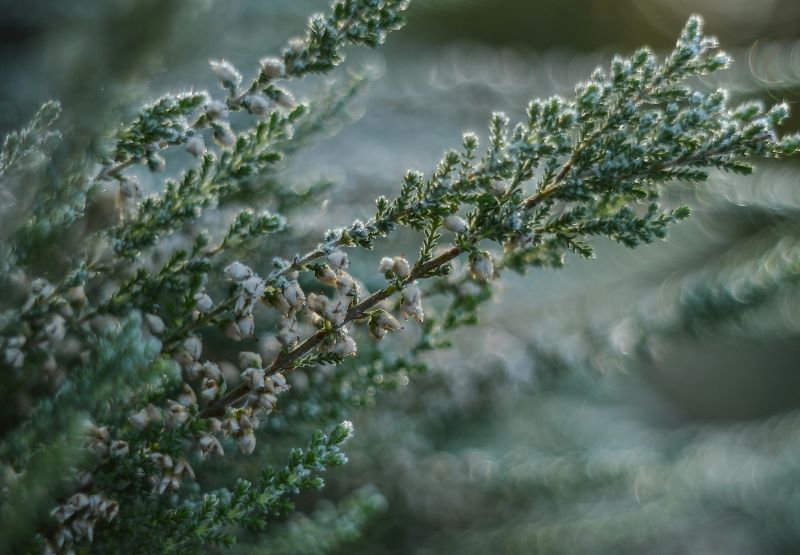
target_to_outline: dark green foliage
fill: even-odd
[[[337,119],[364,80],[357,76],[310,106],[297,101],[285,86],[293,79],[329,71],[342,62],[346,45],[376,46],[401,25],[407,1],[340,0],[324,15],[311,16],[304,37],[290,40],[279,57],[265,58],[252,82],[225,59],[210,62],[225,97],[199,91],[161,96],[105,141],[109,154],[48,166],[47,189],[34,193],[34,210],[9,233],[0,276],[15,288],[0,318],[0,379],[2,383],[2,530],[15,529],[3,539],[12,550],[187,553],[226,548],[292,513],[299,493],[323,488],[322,472],[347,462],[341,447],[353,432],[348,421],[326,434],[316,431],[305,449],[291,449],[287,463],[274,462],[282,447],[314,429],[334,425],[353,407],[372,406],[380,390],[400,388],[427,369],[426,354],[450,345],[446,333],[478,322],[478,308],[492,296],[492,282],[506,267],[521,272],[531,267],[563,265],[566,253],[593,256],[592,237],[605,237],[631,248],[665,238],[669,227],[690,213],[661,199],[665,184],[704,182],[712,169],[747,174],[751,159],[785,157],[800,149],[798,136],[779,137],[776,129],[788,116],[786,105],[728,107],[726,93],[695,90],[690,79],[721,69],[729,60],[701,31],[699,18],[691,18],[673,51],[661,64],[647,48],[620,59],[576,87],[574,97],[530,101],[522,121],[514,124],[502,113],[492,114],[484,152],[475,133],[464,134],[461,149],[448,151],[430,175],[408,170],[394,198],[378,197],[374,216],[331,230],[309,251],[303,211],[331,186],[322,181],[298,194],[282,172],[288,158]],[[350,540],[380,503],[372,495],[303,523],[307,538],[287,523],[288,537],[267,540],[277,552],[326,552]],[[48,103],[27,127],[7,139],[0,155],[0,180],[46,159],[57,105]],[[720,288],[687,296],[686,315],[711,320],[735,300],[752,305],[769,296],[772,284],[754,278],[744,297]],[[81,240],[45,273],[30,263],[35,250],[67,229]],[[370,280],[370,291],[351,275],[347,248],[374,249],[387,249],[377,271],[356,267],[352,272]],[[410,261],[383,241],[404,227],[419,239],[418,258]],[[412,327],[396,351],[378,341]],[[155,178],[155,192],[147,195],[137,179],[145,169]],[[794,279],[796,267],[786,263],[774,284]],[[253,269],[239,261],[256,253]],[[111,215],[93,219],[91,207]]]

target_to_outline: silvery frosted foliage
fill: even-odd
[[[491,116],[487,146],[481,151],[477,135],[465,133],[461,150],[448,152],[430,175],[408,171],[394,199],[378,198],[374,217],[329,231],[318,246],[303,254],[287,254],[264,236],[291,236],[293,215],[319,191],[300,196],[280,180],[279,165],[343,106],[340,101],[307,106],[290,91],[293,79],[330,70],[342,62],[346,45],[376,46],[401,25],[407,2],[396,0],[337,0],[327,15],[312,16],[305,35],[290,39],[279,54],[261,59],[251,79],[225,59],[210,62],[222,92],[191,91],[161,96],[109,136],[101,159],[80,161],[60,184],[75,182],[66,212],[45,199],[28,220],[3,237],[4,260],[0,276],[9,293],[0,316],[0,377],[4,397],[0,520],[3,548],[18,552],[124,551],[131,545],[144,552],[193,552],[234,543],[238,530],[262,530],[270,518],[293,511],[292,498],[302,490],[322,488],[321,471],[347,462],[340,446],[353,434],[347,420],[327,434],[313,431],[306,448],[293,450],[284,466],[269,465],[259,476],[236,477],[223,486],[205,478],[204,465],[238,465],[242,457],[267,456],[270,431],[292,427],[291,415],[280,414],[281,398],[294,387],[317,404],[317,423],[328,423],[318,412],[327,406],[333,414],[347,394],[325,389],[324,382],[346,383],[336,366],[359,355],[369,362],[374,384],[403,383],[417,366],[415,355],[444,345],[440,332],[475,322],[476,308],[491,294],[491,283],[503,270],[562,264],[567,251],[591,257],[590,237],[607,236],[629,248],[664,237],[669,225],[688,216],[688,209],[664,207],[658,199],[665,183],[705,181],[709,169],[748,173],[747,159],[788,157],[800,148],[799,137],[779,137],[775,129],[787,116],[786,105],[728,107],[725,91],[703,92],[687,86],[687,79],[724,68],[729,60],[701,30],[700,18],[690,19],[674,51],[661,62],[647,48],[613,62],[576,87],[575,97],[531,101],[524,120],[512,126],[502,113]],[[80,246],[65,268],[51,268],[40,275],[29,262],[34,246],[89,216],[81,211],[111,201],[115,218],[86,228]],[[56,110],[47,104],[26,129],[8,139],[0,158],[0,180],[20,161],[45,155]],[[352,262],[348,249],[370,247],[402,226],[421,233],[418,256],[387,251],[379,263],[382,285],[370,292],[362,282],[377,271]],[[406,359],[382,352],[376,342],[413,326],[421,338]],[[167,175],[159,191],[147,195],[136,178],[137,170]],[[272,266],[248,261],[248,249],[271,251]],[[185,167],[171,167],[170,149],[188,150]],[[434,295],[451,301],[443,313],[428,309]],[[315,417],[314,411],[298,409],[297,429]],[[451,262],[462,256],[466,271],[454,271]]]

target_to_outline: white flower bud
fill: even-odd
[[[217,398],[220,392],[221,388],[219,382],[215,379],[207,377],[203,379],[201,386],[201,396],[204,400],[211,401]]]
[[[278,329],[280,330],[277,336],[278,341],[283,345],[287,347],[293,346],[300,338],[300,332],[298,328],[297,321],[292,317],[285,317],[280,320]]]
[[[214,125],[214,138],[224,147],[230,147],[234,145],[236,141],[236,137],[229,124],[224,123]]]
[[[132,426],[138,430],[144,430],[150,422],[156,421],[161,419],[161,415],[157,408],[152,405],[148,405],[148,407],[144,408],[137,412],[131,415],[128,419]]]
[[[117,457],[122,457],[126,456],[129,452],[129,447],[128,443],[122,440],[116,440],[111,443],[109,451],[112,456]]]
[[[381,311],[374,320],[377,326],[388,331],[396,331],[402,328],[402,326],[398,320],[393,316],[387,312]]]
[[[243,383],[246,384],[249,389],[256,390],[263,388],[265,384],[264,373],[260,368],[248,368],[241,373]]]
[[[241,436],[238,440],[238,446],[242,452],[248,454],[252,454],[255,449],[256,445],[256,440],[255,435],[252,429],[247,429]]]
[[[252,337],[254,333],[254,318],[252,315],[248,315],[241,318],[237,321],[237,325],[243,337]]]
[[[193,136],[188,140],[186,144],[186,148],[187,152],[193,156],[198,157],[205,155],[207,150],[205,143],[201,136]]]
[[[120,193],[124,199],[138,199],[142,197],[141,188],[138,182],[134,179],[130,178],[125,179],[120,181],[119,186]]]
[[[198,372],[199,376],[212,378],[213,379],[218,380],[222,377],[222,373],[219,367],[215,362],[210,361],[206,361],[201,365],[199,367]]]
[[[201,313],[205,314],[211,311],[214,305],[213,301],[210,296],[206,293],[202,292],[203,293],[198,293],[194,296],[195,302],[194,308]]]
[[[372,337],[377,340],[381,340],[385,336],[388,331],[395,331],[401,329],[402,327],[398,320],[388,313],[384,311],[380,311],[371,318],[369,322],[369,331]]]
[[[297,102],[295,98],[292,93],[288,91],[283,89],[278,89],[276,96],[276,102],[281,106],[287,109],[292,109],[297,106]]]
[[[24,363],[25,358],[25,354],[18,348],[13,347],[11,348],[7,348],[4,352],[4,362],[8,365],[14,368],[20,368]]]
[[[387,334],[386,330],[370,323],[369,330],[370,335],[376,340],[379,341]]]
[[[307,307],[312,311],[316,312],[320,312],[324,311],[328,303],[328,298],[323,295],[319,295],[315,293],[310,293],[307,298]]]
[[[212,70],[223,83],[227,86],[235,87],[241,84],[242,76],[234,66],[225,60],[211,60],[210,65]]]
[[[84,288],[79,285],[71,288],[66,292],[65,297],[69,303],[76,305],[82,305],[86,303],[87,299]]]
[[[410,266],[408,262],[405,258],[399,256],[395,256],[393,260],[392,266],[392,270],[395,275],[400,278],[403,279],[407,278],[410,274]]]
[[[470,261],[470,272],[473,278],[481,281],[485,281],[491,279],[494,273],[494,268],[492,259],[488,252],[483,251]]]
[[[56,520],[61,524],[75,514],[75,508],[68,504],[65,504],[56,506],[51,512],[50,515]]]
[[[346,356],[355,356],[357,353],[357,346],[355,340],[350,336],[345,333],[337,334],[334,345],[331,347],[330,352]]]
[[[415,282],[406,286],[401,293],[401,304],[400,308],[401,314],[405,319],[412,318],[421,323],[424,318],[424,313],[421,302],[421,291]]]
[[[498,196],[502,196],[507,192],[509,188],[509,184],[504,181],[499,181],[492,183],[491,187],[494,194]]]
[[[306,45],[305,40],[300,37],[293,37],[288,40],[287,45],[292,52],[296,53],[300,53],[305,49]]]
[[[233,281],[242,281],[252,276],[253,272],[251,268],[237,261],[235,261],[227,266],[224,270],[226,278]]]
[[[45,327],[45,332],[50,340],[55,342],[59,342],[63,340],[66,334],[65,319],[61,316],[55,313],[51,318],[49,323]]]
[[[304,293],[299,285],[296,281],[286,281],[283,286],[282,293],[284,298],[291,308],[295,309],[299,309],[305,304],[306,298]]]
[[[466,221],[457,215],[451,214],[445,218],[444,223],[444,228],[452,232],[457,233],[464,233],[467,229],[467,225]]]
[[[224,334],[229,338],[237,342],[242,340],[243,336],[239,327],[235,322],[227,322],[223,329]]]
[[[239,353],[239,364],[240,368],[244,369],[249,368],[260,368],[263,366],[262,359],[259,353],[251,352],[244,351]]]
[[[327,259],[334,270],[342,270],[346,269],[349,265],[349,259],[346,253],[340,250],[336,250],[328,255]]]
[[[145,320],[150,331],[154,335],[160,335],[164,332],[166,328],[164,323],[162,319],[158,316],[153,314],[145,314]]]
[[[334,299],[330,299],[326,302],[324,310],[324,317],[336,325],[341,325],[344,321],[346,317],[351,298],[346,296],[338,296]]]
[[[197,404],[197,398],[195,392],[188,384],[184,383],[182,385],[181,392],[177,399],[178,402],[188,408]]]
[[[147,155],[147,164],[149,169],[154,172],[160,172],[164,170],[166,166],[166,160],[159,153],[152,152]]]
[[[284,77],[286,69],[284,63],[281,59],[273,57],[269,57],[267,58],[263,58],[260,62],[262,75],[269,79],[274,79]]]
[[[201,338],[198,336],[191,336],[184,341],[183,346],[185,351],[190,358],[195,361],[199,359],[202,353],[202,347],[203,347]]]
[[[60,527],[57,532],[55,537],[56,545],[59,549],[59,553],[62,548],[71,546],[74,540],[74,536],[72,531],[68,528],[64,527]]]
[[[277,403],[277,397],[271,393],[262,391],[254,395],[250,402],[250,406],[253,406],[256,410],[263,411],[270,413],[275,410]]]
[[[168,454],[157,452],[152,452],[148,457],[163,470],[167,470],[172,469],[174,465],[172,457]]]
[[[198,441],[202,456],[205,459],[208,455],[213,454],[224,455],[224,451],[218,439],[213,435],[203,432]]]
[[[211,100],[205,105],[205,109],[207,117],[212,120],[218,120],[216,119],[224,118],[228,116],[228,109],[226,105],[221,101]]]
[[[264,295],[265,289],[265,281],[258,276],[254,275],[245,279],[241,284],[242,290],[249,296],[255,299],[258,299]]]
[[[270,113],[270,105],[266,98],[260,95],[254,95],[247,98],[247,108],[250,113],[259,116],[264,116]]]
[[[383,257],[379,263],[379,271],[382,273],[386,273],[392,271],[393,259],[389,257]]]
[[[321,283],[332,286],[336,286],[338,282],[336,273],[326,264],[322,266],[315,271],[315,276]]]
[[[186,459],[182,459],[177,461],[173,471],[175,475],[181,478],[187,476],[193,479],[195,478],[195,474],[192,468]]]
[[[168,400],[169,420],[173,426],[179,426],[184,424],[189,419],[190,415],[185,406],[173,400]]]
[[[352,276],[347,273],[343,271],[340,271],[337,277],[337,289],[340,295],[344,296],[348,295],[356,289],[356,285],[355,281]]]
[[[57,362],[55,358],[52,354],[48,353],[42,365],[42,369],[49,374],[52,375],[54,374],[57,368]]]
[[[107,498],[103,498],[98,508],[98,512],[100,513],[101,517],[107,521],[111,521],[116,517],[119,511],[119,506],[118,502]]]
[[[69,498],[67,502],[75,511],[79,511],[89,505],[89,498],[87,494],[81,493],[76,493]]]

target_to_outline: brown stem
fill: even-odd
[[[283,370],[290,369],[292,364],[321,344],[328,335],[351,322],[364,316],[365,312],[397,291],[396,285],[390,285],[374,293],[359,303],[349,309],[342,324],[319,330],[291,351],[280,354],[264,372],[266,377]],[[455,246],[417,267],[402,282],[403,286],[417,279],[426,277],[438,268],[455,258],[464,251],[461,247]],[[246,385],[242,384],[205,408],[200,415],[201,419],[224,414],[226,408],[235,404],[242,400],[251,391]]]

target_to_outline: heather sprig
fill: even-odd
[[[23,293],[21,301],[0,316],[0,364],[7,403],[1,414],[13,429],[2,438],[4,502],[24,498],[31,486],[18,479],[39,455],[62,447],[47,447],[49,430],[85,456],[64,455],[71,472],[53,488],[52,507],[38,510],[39,545],[47,552],[66,553],[91,543],[99,550],[114,551],[122,534],[166,552],[200,551],[204,545],[232,545],[237,529],[264,529],[268,518],[292,511],[291,497],[303,490],[323,487],[319,472],[346,462],[339,446],[352,434],[349,425],[339,425],[329,436],[316,432],[306,450],[293,451],[285,467],[208,492],[202,478],[203,463],[224,464],[268,451],[268,432],[339,417],[343,405],[366,405],[377,385],[406,384],[411,373],[424,370],[420,354],[446,346],[446,331],[476,323],[479,306],[491,297],[493,283],[503,270],[563,265],[567,253],[593,257],[591,238],[605,237],[631,248],[665,237],[671,225],[689,216],[688,208],[668,206],[661,197],[666,184],[705,182],[711,169],[749,174],[749,160],[790,156],[800,150],[800,136],[780,137],[775,129],[789,116],[786,105],[729,107],[726,92],[699,90],[692,79],[724,68],[730,61],[702,31],[701,18],[691,17],[671,54],[661,61],[647,48],[612,60],[608,70],[598,69],[567,98],[532,99],[521,122],[513,123],[501,112],[491,115],[485,149],[474,132],[463,135],[460,148],[448,151],[430,174],[408,170],[394,198],[378,197],[374,216],[328,231],[320,244],[303,254],[286,253],[296,245],[272,238],[291,236],[294,211],[323,186],[300,198],[281,184],[281,164],[350,99],[360,80],[314,108],[297,101],[287,87],[291,80],[330,70],[342,62],[345,45],[375,46],[400,25],[408,2],[391,0],[340,0],[327,15],[311,16],[305,36],[290,40],[279,56],[264,58],[250,83],[228,60],[210,62],[225,97],[198,90],[162,96],[110,136],[107,153],[90,173],[83,162],[74,189],[91,199],[100,184],[116,186],[117,220],[90,232],[67,273],[34,278],[28,274],[24,233],[9,248],[14,256],[5,272]],[[56,110],[48,104],[27,128],[7,141],[0,159],[0,172],[40,148]],[[380,341],[418,326],[418,338],[405,357],[391,354]],[[420,237],[416,258],[393,251],[390,239],[402,227]],[[291,373],[301,370],[329,377],[324,385],[310,379],[307,392],[291,397]],[[22,229],[57,229],[82,217],[76,207],[68,218],[45,225],[49,212],[39,212]],[[167,174],[162,189],[147,195],[135,177],[143,169]],[[376,267],[362,268],[348,249],[379,249],[384,255]],[[272,267],[264,270],[246,259],[254,247],[271,255]],[[180,168],[165,152],[178,146],[188,151],[193,161]],[[366,358],[366,370],[353,378],[355,356]],[[51,427],[58,420],[84,423],[80,426]],[[271,346],[256,353],[256,336]],[[277,414],[284,398],[292,412]],[[239,365],[227,362],[232,351]]]

